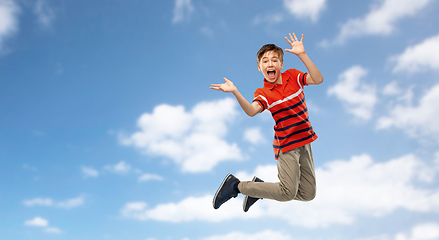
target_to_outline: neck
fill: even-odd
[[[276,84],[282,84],[282,74],[281,74],[275,83]]]

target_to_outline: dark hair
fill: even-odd
[[[274,44],[265,44],[265,45],[261,47],[257,54],[257,59],[258,63],[259,63],[262,57],[266,52],[273,51],[279,55],[279,59],[283,62],[283,50],[279,47]]]

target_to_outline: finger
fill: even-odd
[[[302,42],[303,42],[304,34],[302,34],[301,41]]]
[[[292,35],[291,34],[290,32],[289,34],[290,38],[293,43],[294,41],[294,39]]]
[[[290,45],[292,45],[292,42],[287,38],[289,37],[285,37],[285,38]]]
[[[219,86],[213,86],[215,87],[210,87],[208,88],[213,89],[219,91],[223,91],[223,89]]]
[[[294,32],[293,34],[295,41],[299,41],[298,40],[296,36]]]

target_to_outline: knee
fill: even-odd
[[[295,199],[297,194],[297,189],[292,189],[282,188],[282,192],[283,192],[282,196],[282,200],[280,201],[290,201]]]
[[[303,200],[304,201],[310,201],[314,199],[316,195],[316,190],[315,188],[313,189],[305,194],[304,193]]]
[[[297,194],[291,194],[293,193],[288,194],[288,193],[284,195],[284,200],[282,201],[291,201],[295,199],[296,195]]]

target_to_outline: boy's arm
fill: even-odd
[[[212,89],[225,92],[230,92],[234,95],[241,107],[248,116],[252,117],[256,115],[261,112],[262,108],[256,101],[251,104],[246,100],[230,80],[224,78],[225,83],[221,84],[211,84],[210,90],[211,89]]]
[[[299,42],[295,34],[294,32],[293,35],[289,34],[291,40],[286,37],[285,38],[292,48],[290,49],[285,49],[285,51],[292,53],[298,56],[302,61],[306,67],[309,73],[307,76],[306,80],[306,84],[309,85],[315,85],[319,84],[323,82],[323,77],[319,70],[318,69],[308,56],[305,51],[303,44],[303,33],[300,41]]]

